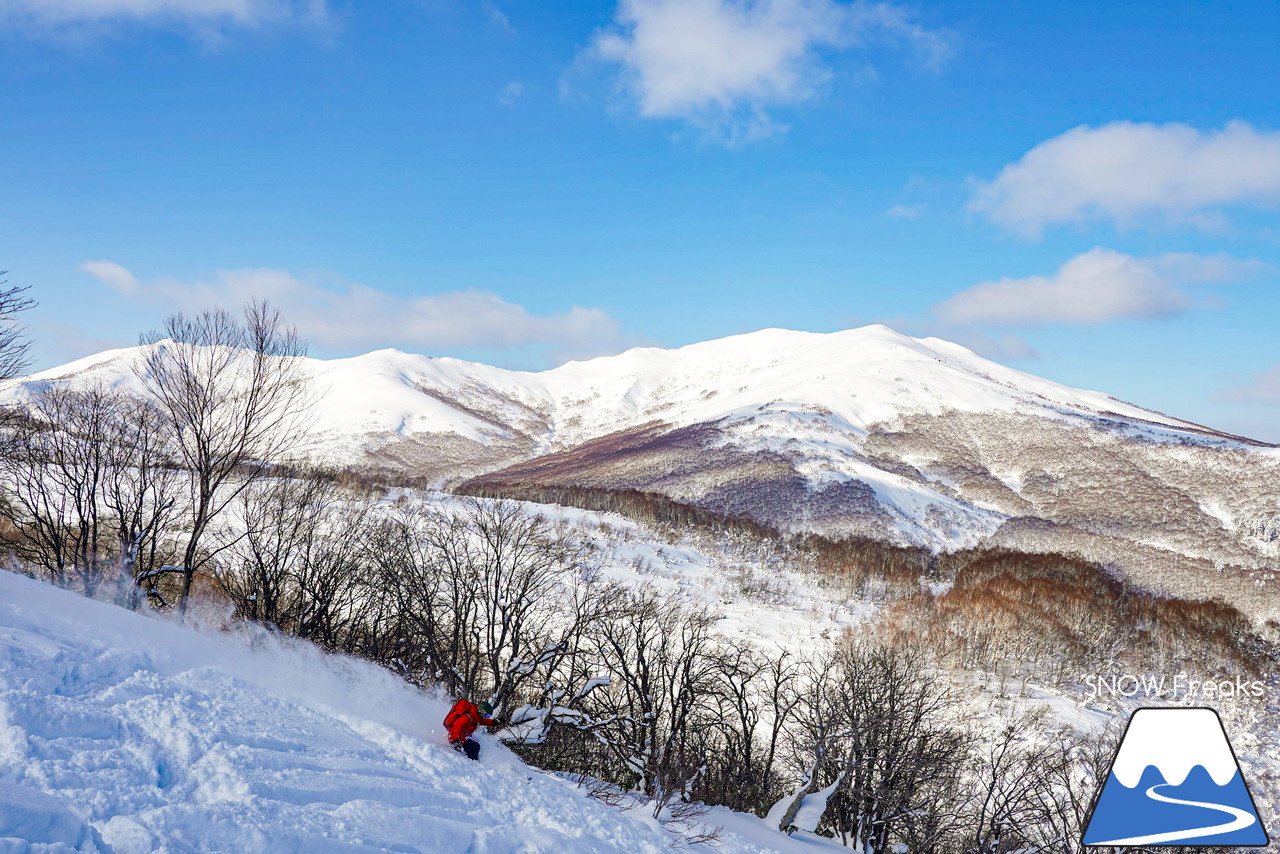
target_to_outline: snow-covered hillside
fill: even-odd
[[[443,744],[444,699],[426,696],[378,668],[240,626],[227,634],[204,634],[88,599],[0,570],[0,852],[69,852],[380,852],[558,852],[662,852],[676,839],[641,813],[622,813],[590,798],[567,781],[534,771],[484,735],[483,761],[475,765]],[[829,841],[803,834],[791,838],[768,830],[756,818],[714,810],[706,820],[724,828],[720,852],[811,852],[838,849]]]
[[[372,471],[392,482],[469,484],[469,489],[500,493],[541,488],[645,491],[785,529],[874,538],[937,550],[994,542],[1018,548],[1072,551],[1142,572],[1212,573],[1223,567],[1260,568],[1280,557],[1276,510],[1280,454],[1277,449],[1002,366],[940,339],[913,339],[879,325],[827,334],[772,329],[673,349],[640,348],[535,374],[385,350],[349,359],[304,361],[317,398],[305,421],[302,453],[310,462]],[[140,389],[135,373],[141,349],[110,351],[11,383],[0,392],[0,400],[18,400],[49,383],[94,383]]]
[[[1074,389],[990,362],[962,347],[936,338],[914,340],[880,324],[831,334],[772,329],[671,349],[637,348],[616,356],[571,363],[540,373],[510,371],[476,363],[383,350],[350,359],[305,360],[318,395],[308,426],[311,454],[332,463],[353,464],[394,437],[451,436],[489,446],[527,440],[532,454],[568,449],[595,438],[655,422],[675,427],[728,420],[777,425],[772,432],[783,438],[795,438],[798,412],[811,412],[850,437],[865,437],[873,426],[909,414],[947,412],[1039,412],[1118,417],[1183,432],[1204,433],[1204,428],[1127,404],[1101,393]],[[143,351],[140,347],[108,351],[26,377],[15,388],[47,382],[96,380],[141,391],[134,369]]]

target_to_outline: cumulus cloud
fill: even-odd
[[[1280,405],[1280,364],[1257,373],[1248,383],[1224,390],[1216,397],[1220,400],[1235,403]]]
[[[166,278],[142,283],[125,268],[112,262],[90,261],[80,266],[113,291],[170,309],[192,312],[216,306],[236,307],[256,298],[270,300],[311,343],[330,348],[378,348],[394,344],[428,350],[467,348],[515,350],[526,348],[542,351],[549,359],[614,353],[633,342],[603,310],[575,306],[559,314],[536,314],[489,291],[463,290],[420,296],[400,296],[358,284],[327,286],[301,279],[286,271],[271,269],[243,269],[217,272],[209,281],[189,283]]]
[[[315,23],[325,21],[327,13],[324,0],[0,0],[0,20],[56,27],[95,25],[126,21],[187,24],[203,27],[230,25],[248,27],[266,24],[302,21]]]
[[[619,0],[614,25],[596,33],[587,55],[620,68],[620,85],[643,117],[685,119],[706,130],[722,132],[731,141],[763,137],[777,129],[766,110],[772,106],[799,103],[812,97],[832,75],[821,51],[847,49],[878,39],[906,43],[918,51],[929,66],[942,62],[951,50],[949,40],[920,26],[905,10],[885,2],[837,2],[833,0]]]
[[[945,323],[1011,325],[1046,323],[1095,324],[1122,319],[1142,319],[1182,314],[1193,306],[1192,296],[1183,289],[1182,285],[1222,283],[1242,278],[1265,268],[1257,261],[1244,261],[1223,255],[1206,256],[1177,253],[1142,259],[1099,246],[1067,261],[1054,275],[983,282],[933,306],[932,313]]]
[[[978,184],[969,206],[1006,229],[1037,237],[1047,225],[1105,220],[1124,227],[1155,223],[1221,224],[1223,208],[1235,205],[1273,206],[1280,202],[1280,132],[1261,131],[1237,120],[1216,131],[1202,131],[1186,125],[1116,122],[1098,127],[1080,126],[1037,145],[1017,161],[1004,167],[993,181]]]
[[[948,324],[935,317],[922,317],[900,316],[885,318],[882,322],[904,334],[919,338],[936,338],[963,346],[983,357],[997,361],[1028,361],[1042,359],[1042,354],[1028,341],[1020,335],[1006,331],[994,334],[972,326]]]

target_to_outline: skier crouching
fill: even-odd
[[[448,731],[450,744],[472,760],[478,760],[480,752],[480,744],[470,737],[480,725],[492,728],[497,723],[489,717],[492,713],[492,707],[486,700],[476,704],[464,697],[457,701],[446,716],[443,722]]]

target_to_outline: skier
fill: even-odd
[[[457,701],[446,716],[443,722],[448,731],[450,744],[472,760],[478,760],[480,752],[480,744],[470,737],[480,725],[492,728],[497,723],[489,717],[492,713],[492,706],[486,700],[476,704],[464,697]]]

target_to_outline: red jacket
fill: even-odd
[[[477,705],[464,698],[460,698],[445,717],[443,722],[448,731],[450,741],[457,741],[465,739],[472,735],[480,724],[490,728],[496,724],[491,718],[483,717]]]

